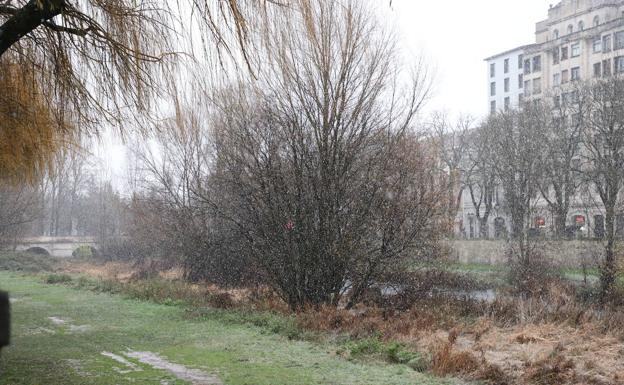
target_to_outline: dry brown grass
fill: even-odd
[[[576,379],[576,375],[574,371],[575,367],[575,363],[570,359],[568,359],[559,354],[555,354],[545,359],[532,363],[528,366],[524,377],[531,383],[539,385],[564,384]]]
[[[481,363],[473,353],[466,351],[456,351],[452,343],[448,342],[433,354],[431,370],[434,374],[439,376],[458,375],[462,375],[467,376],[476,372],[480,368]]]

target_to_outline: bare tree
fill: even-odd
[[[271,68],[271,73],[262,73],[256,88],[244,87],[217,95],[218,109],[215,115],[216,169],[214,183],[229,202],[223,213],[237,228],[248,252],[283,299],[294,308],[325,303],[338,304],[347,285],[351,287],[349,305],[356,303],[363,291],[389,269],[397,268],[407,256],[416,255],[436,240],[436,230],[446,218],[440,208],[441,185],[449,180],[438,172],[433,157],[410,132],[414,117],[427,94],[428,87],[422,67],[411,87],[403,90],[399,87],[400,69],[392,36],[385,33],[363,4],[356,2],[319,1],[303,4],[273,26],[272,39],[267,42],[266,68]]]
[[[583,137],[585,152],[584,173],[599,196],[605,211],[605,230],[606,235],[605,258],[601,271],[601,300],[606,300],[611,296],[617,272],[617,257],[615,251],[616,236],[615,232],[616,220],[616,208],[619,202],[621,191],[624,185],[624,79],[620,77],[615,77],[600,81],[586,87],[583,93],[579,95],[578,99],[584,101],[586,107],[581,116],[584,128]]]
[[[541,165],[539,161],[542,148],[539,138],[544,123],[543,119],[545,106],[538,102],[531,102],[524,105],[521,109],[498,113],[490,117],[485,126],[492,151],[492,166],[496,172],[497,177],[504,190],[504,203],[503,208],[511,216],[511,235],[519,249],[519,263],[524,267],[529,267],[532,263],[531,259],[532,255],[528,240],[528,230],[534,210],[534,205],[539,192],[538,185],[540,178]]]
[[[31,223],[36,220],[41,213],[38,211],[39,207],[39,196],[31,186],[24,185],[22,186],[4,186],[0,187],[0,247],[5,247],[11,245],[16,238],[26,234]]]
[[[450,122],[447,115],[440,113],[436,113],[433,117],[431,126],[435,142],[439,148],[438,151],[444,167],[449,174],[448,199],[448,217],[454,219],[458,212],[461,204],[461,200],[467,184],[466,182],[469,174],[467,158],[470,144],[470,132],[474,123],[474,119],[468,116],[460,116],[454,124]]]
[[[579,165],[582,137],[582,127],[581,113],[585,108],[582,101],[577,98],[578,91],[573,89],[568,92],[554,96],[554,102],[550,108],[545,108],[541,111],[543,115],[542,119],[544,123],[542,129],[538,132],[539,138],[545,150],[538,152],[541,156],[540,160],[542,181],[538,185],[542,196],[554,214],[555,220],[555,236],[560,237],[565,235],[567,218],[571,205],[581,183]]]
[[[479,223],[479,232],[480,238],[487,238],[490,236],[489,231],[489,219],[495,208],[498,183],[495,164],[494,148],[492,145],[492,140],[489,136],[492,132],[483,127],[479,127],[472,131],[469,136],[469,147],[467,151],[467,155],[464,161],[465,183],[467,187],[470,198],[475,210],[475,216]]]

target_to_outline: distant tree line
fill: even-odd
[[[117,239],[123,234],[128,219],[127,212],[128,203],[113,187],[110,181],[100,178],[98,168],[91,162],[90,157],[79,150],[62,152],[55,157],[53,167],[37,181],[13,185],[8,184],[0,188],[0,247],[10,249],[19,238],[30,236],[94,236],[104,245],[108,240]]]

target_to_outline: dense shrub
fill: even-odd
[[[58,284],[69,283],[73,281],[72,277],[66,274],[51,274],[46,277],[45,282],[49,284]]]
[[[547,288],[551,282],[562,282],[562,275],[560,269],[551,261],[546,258],[540,248],[539,244],[528,244],[521,249],[512,243],[507,251],[507,255],[509,262],[508,276],[507,277],[508,282],[517,294],[533,297],[539,297],[547,294]]]
[[[0,270],[32,272],[53,271],[60,260],[57,258],[47,255],[42,255],[23,252],[0,251]]]

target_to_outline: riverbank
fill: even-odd
[[[269,322],[264,327],[236,321],[233,313],[205,311],[200,317],[190,313],[186,307],[178,304],[163,305],[109,294],[77,289],[64,285],[43,283],[42,278],[0,271],[0,287],[11,291],[14,322],[12,347],[2,352],[0,384],[100,384],[104,385],[134,382],[152,384],[346,384],[420,384],[427,385],[458,384],[450,380],[439,380],[417,372],[405,365],[373,361],[366,362],[342,358],[338,353],[340,346],[322,341],[315,342],[291,339],[279,333],[271,332]]]
[[[385,296],[379,304],[378,290],[363,304],[351,310],[323,307],[293,314],[278,298],[264,290],[224,290],[215,286],[184,283],[176,269],[147,273],[141,268],[122,262],[101,262],[73,260],[57,265],[56,272],[39,274],[34,280],[49,283],[68,290],[93,292],[183,310],[185,320],[215,322],[247,328],[288,341],[309,344],[310,348],[322,348],[334,361],[365,364],[402,371],[401,375],[418,375],[422,384],[462,383],[456,376],[470,382],[500,385],[584,384],[608,385],[621,383],[624,363],[620,358],[624,351],[624,315],[619,308],[601,309],[579,299],[578,285],[555,281],[545,284],[544,297],[528,299],[517,298],[509,293],[484,300],[451,292],[437,291],[433,297],[428,289],[432,282],[442,285],[466,284],[481,291],[491,276],[503,282],[504,269],[485,267],[481,265],[449,265],[441,272],[435,272],[429,267],[415,275],[409,274],[402,278],[417,279],[425,291],[403,299]],[[374,378],[369,382],[328,382],[333,383],[394,383]],[[505,288],[496,286],[496,290],[504,293]],[[461,273],[459,278],[448,271]]]

